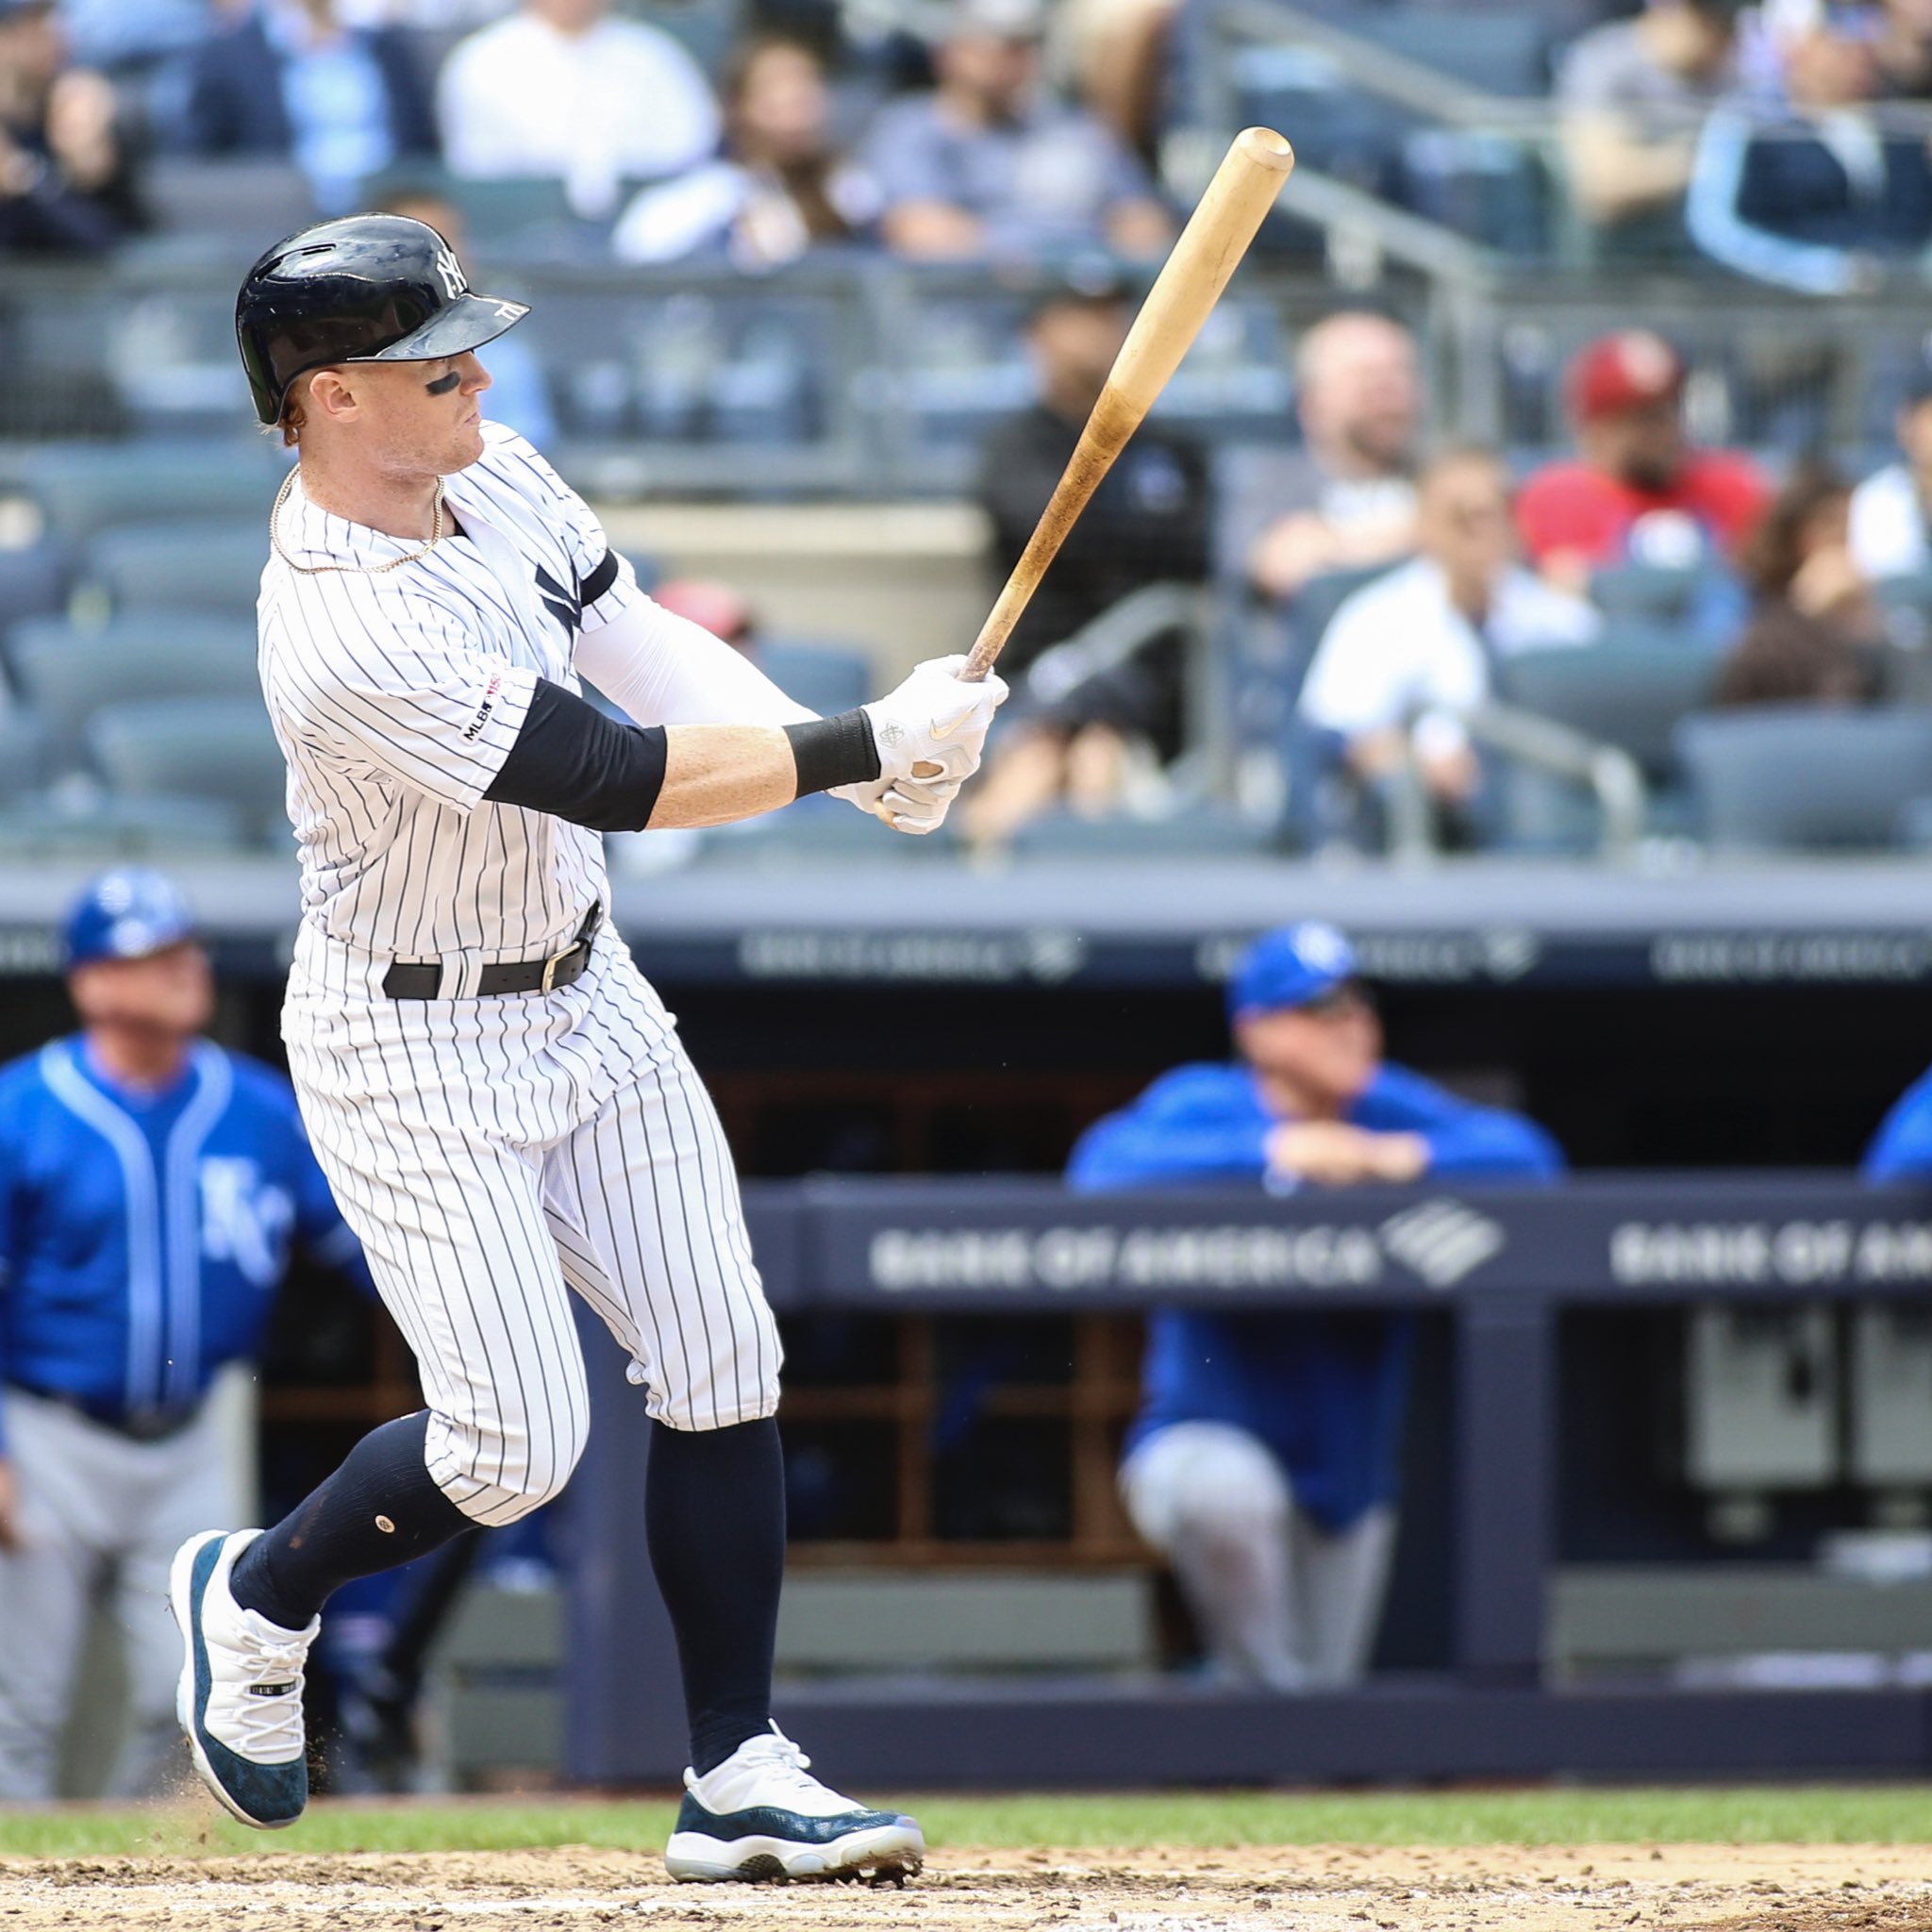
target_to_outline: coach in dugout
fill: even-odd
[[[1346,1685],[1364,1672],[1379,1619],[1396,1528],[1397,1470],[1413,1339],[1413,1317],[1363,1313],[1227,1313],[1164,1309],[1151,1319],[1141,1411],[1127,1437],[1121,1489],[1135,1527],[1174,1564],[1217,1675],[1289,1690]],[[1378,1182],[1546,1180],[1562,1173],[1563,1158],[1549,1135],[1523,1117],[1466,1102],[1413,1072],[1383,1061],[1381,1029],[1348,940],[1332,926],[1308,921],[1264,936],[1243,958],[1228,988],[1236,1060],[1181,1067],[1160,1077],[1135,1103],[1091,1126],[1075,1147],[1068,1178],[1080,1191],[1254,1185],[1274,1192]]]
[[[229,1461],[207,1393],[223,1366],[254,1357],[293,1242],[368,1287],[361,1256],[311,1155],[285,1076],[200,1038],[214,1008],[210,969],[183,899],[164,875],[132,867],[98,878],[74,905],[63,934],[68,984],[81,1029],[0,1070],[0,1802],[50,1799],[92,1606],[106,1591],[126,1648],[133,1725],[113,1784],[125,1795],[158,1790],[179,1759],[175,1701],[181,1644],[164,1611],[170,1560],[182,1540],[208,1522],[231,1518]]]

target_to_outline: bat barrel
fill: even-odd
[[[1295,160],[1289,142],[1272,129],[1250,126],[1234,139],[1134,320],[1074,457],[974,646],[961,677],[975,682],[989,672],[1065,535],[1108,468],[1170,379],[1252,242]]]

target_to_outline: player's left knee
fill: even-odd
[[[554,1417],[554,1428],[537,1436],[522,1425],[444,1423],[454,1450],[455,1482],[445,1479],[432,1456],[431,1466],[457,1507],[475,1523],[489,1527],[506,1526],[561,1496],[581,1457],[587,1438],[587,1425],[574,1404]]]

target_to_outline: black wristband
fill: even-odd
[[[854,709],[828,718],[807,721],[783,726],[792,747],[796,770],[796,796],[879,778],[881,762],[869,717],[862,709]]]

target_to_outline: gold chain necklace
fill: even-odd
[[[296,479],[298,469],[291,468],[282,482],[269,515],[269,531],[273,550],[291,568],[304,575],[337,573],[378,575],[388,573],[427,555],[443,536],[444,488],[439,477],[434,491],[432,529],[428,541],[421,547],[379,565],[332,564],[310,566],[300,564],[282,545],[278,533],[279,517]]]

